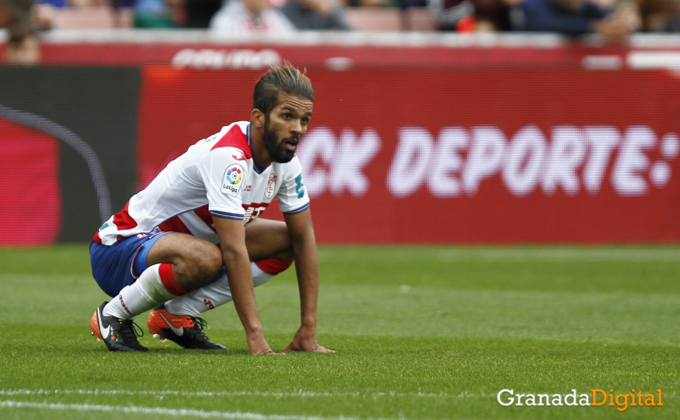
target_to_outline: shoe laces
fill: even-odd
[[[202,318],[198,317],[191,317],[194,323],[201,331],[205,328],[207,327],[207,321]]]
[[[137,337],[141,337],[145,334],[142,329],[138,324],[131,320],[125,320],[121,322],[121,328],[119,333],[122,337],[125,342],[131,344],[138,343]]]
[[[202,318],[198,317],[191,317],[194,323],[197,328],[198,329],[194,330],[196,335],[200,337],[201,335],[204,339],[209,341],[209,337],[203,332],[203,329],[207,327],[207,321]]]

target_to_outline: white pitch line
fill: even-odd
[[[48,410],[95,411],[102,412],[115,412],[127,414],[148,414],[177,417],[184,417],[189,416],[203,418],[237,419],[254,420],[368,420],[354,417],[330,417],[308,416],[282,415],[268,415],[256,413],[242,412],[231,412],[209,411],[190,409],[174,409],[158,407],[118,406],[105,405],[83,404],[39,403],[34,402],[16,401],[6,400],[8,401],[0,401],[0,407],[7,408],[24,408]],[[374,419],[377,420],[390,420],[388,419]]]
[[[341,397],[364,398],[382,397],[403,398],[413,397],[418,398],[464,398],[491,397],[496,395],[482,393],[476,394],[465,392],[457,394],[433,393],[413,393],[379,392],[369,393],[351,392],[339,393],[327,392],[296,391],[287,393],[281,392],[237,391],[232,392],[224,391],[211,392],[191,391],[175,391],[171,390],[159,391],[137,390],[105,390],[99,389],[77,390],[46,390],[40,389],[36,390],[24,389],[1,389],[0,396],[21,396],[40,395],[44,396],[73,395],[116,395],[133,396],[137,395],[159,397],[168,395],[173,396],[196,397],[272,397],[276,398],[287,397],[317,398],[322,397]]]

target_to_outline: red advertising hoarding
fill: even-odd
[[[50,244],[55,242],[60,231],[61,207],[61,196],[58,178],[58,142],[41,132],[24,127],[4,119],[0,118],[0,147],[3,157],[3,163],[0,167],[0,177],[3,185],[0,197],[0,246],[13,245],[29,246]]]
[[[576,66],[535,69],[527,65],[514,67],[438,68],[406,67],[395,69],[365,67],[338,71],[316,66],[308,71],[315,89],[316,102],[310,130],[297,150],[304,167],[305,182],[312,199],[312,210],[318,241],[328,243],[553,243],[667,242],[680,240],[680,139],[680,78],[669,71],[586,70]],[[253,85],[261,71],[203,70],[165,66],[144,67],[139,115],[138,178],[142,188],[170,161],[198,140],[218,131],[224,125],[249,118]],[[270,208],[263,216],[276,219],[278,210]]]

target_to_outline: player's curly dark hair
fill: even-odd
[[[272,67],[264,74],[260,78],[255,86],[253,97],[253,109],[258,109],[266,115],[268,115],[278,102],[278,95],[281,90],[288,94],[306,98],[314,102],[313,90],[310,79],[306,75],[306,69],[302,72],[293,66],[289,62],[285,62],[281,65],[277,65]]]

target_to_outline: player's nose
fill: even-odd
[[[301,121],[298,119],[294,119],[291,126],[290,131],[298,134],[302,132],[302,130],[303,130]]]

